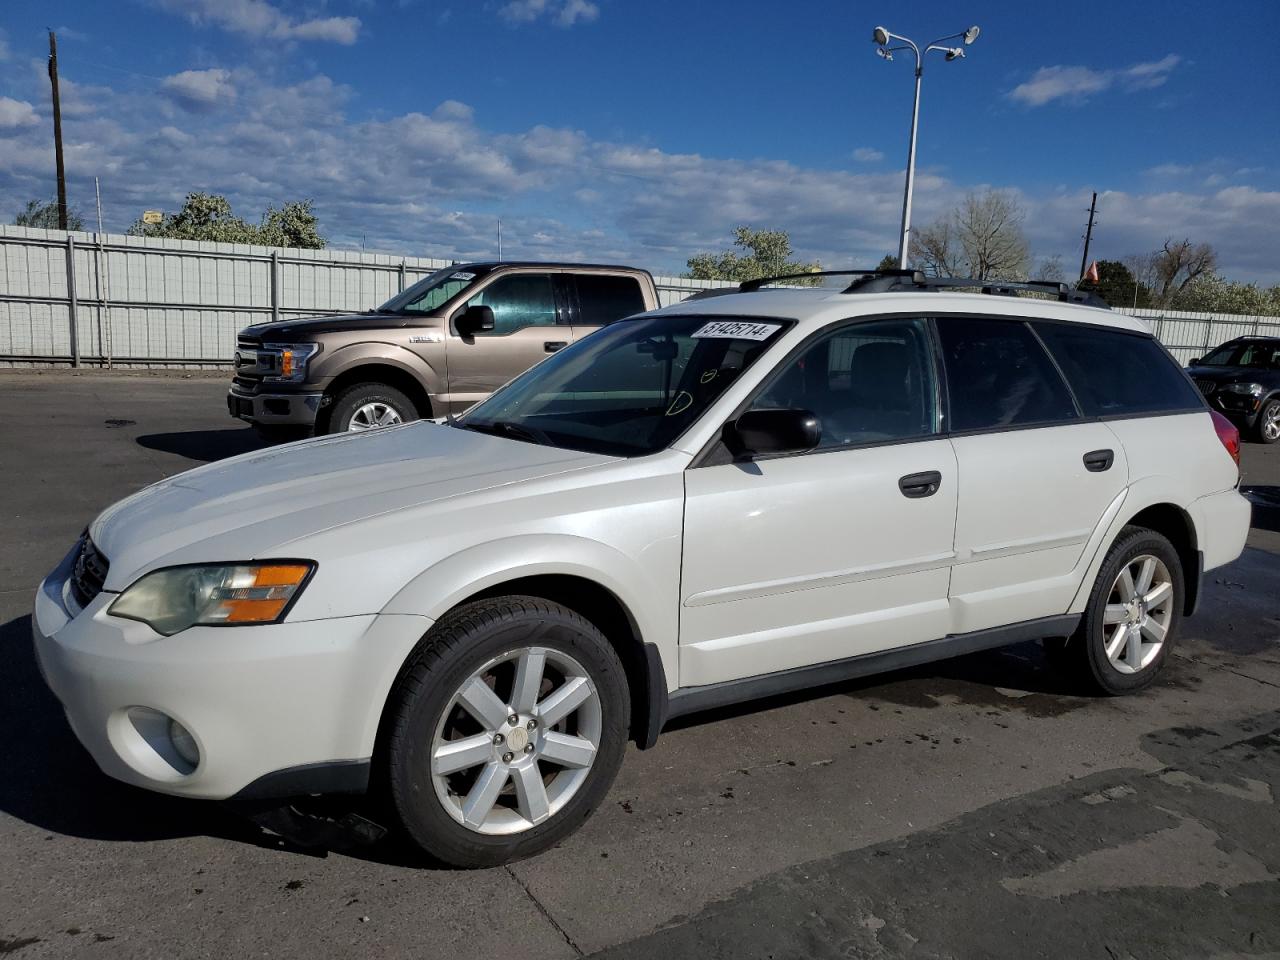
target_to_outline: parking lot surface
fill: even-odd
[[[1249,548],[1237,563],[1207,575],[1205,596],[1157,686],[1137,698],[1086,698],[1050,669],[1035,643],[688,719],[644,753],[631,748],[612,792],[591,821],[555,851],[511,867],[470,873],[429,869],[391,844],[304,851],[218,804],[156,796],[104,778],[74,739],[33,663],[29,615],[34,587],[102,507],[163,476],[259,446],[251,430],[226,416],[223,377],[0,372],[0,953],[20,957],[495,957],[511,960],[595,955],[626,957],[1280,957],[1280,508],[1257,507]],[[1259,504],[1280,491],[1280,447],[1245,446],[1245,483],[1259,488]]]

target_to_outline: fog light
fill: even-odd
[[[199,749],[194,738],[188,730],[174,718],[169,721],[168,735],[175,751],[180,757],[194,768],[199,765],[200,755]]]

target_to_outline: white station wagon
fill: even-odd
[[[79,739],[109,776],[152,790],[196,798],[272,798],[382,789],[408,837],[436,860],[467,867],[498,864],[541,851],[572,833],[605,797],[629,738],[648,748],[670,718],[711,707],[1039,638],[1098,691],[1119,695],[1151,684],[1198,597],[1203,573],[1237,558],[1248,534],[1250,506],[1238,493],[1238,434],[1208,411],[1199,393],[1141,320],[1078,303],[1086,296],[1059,285],[981,286],[889,270],[857,276],[846,289],[775,287],[701,298],[618,322],[550,357],[459,418],[307,440],[211,464],[157,483],[104,511],[37,592],[34,623],[39,662]]]

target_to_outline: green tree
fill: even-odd
[[[326,246],[326,239],[320,235],[311,200],[296,201],[284,204],[280,209],[269,207],[259,224],[252,224],[235,215],[225,196],[196,192],[188,195],[178,212],[165,215],[159,223],[135,222],[129,229],[129,234],[141,236],[318,249]]]
[[[728,250],[718,253],[700,253],[688,259],[689,277],[696,279],[742,281],[764,277],[820,271],[821,266],[817,261],[810,263],[792,260],[793,252],[788,234],[784,231],[754,230],[747,226],[740,226],[734,232],[734,245],[742,251]]]
[[[16,214],[14,225],[47,229],[59,229],[58,207],[56,201],[43,202],[36,200],[29,200],[23,210]],[[83,230],[83,221],[78,212],[68,207],[67,214],[67,229],[74,231]]]
[[[899,268],[899,259],[897,255],[892,253],[888,253],[881,259],[876,268],[878,271],[895,270]]]
[[[1099,279],[1097,283],[1089,280],[1083,280],[1077,285],[1081,290],[1095,292],[1111,306],[1126,307],[1145,307],[1151,304],[1151,291],[1145,284],[1141,283],[1130,268],[1124,262],[1113,260],[1099,260],[1097,264]]]

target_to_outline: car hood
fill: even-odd
[[[108,508],[91,524],[90,537],[111,563],[105,589],[119,591],[148,570],[180,563],[233,561],[267,557],[288,557],[287,545],[292,541],[351,522],[404,508],[460,497],[497,487],[612,462],[613,458],[513,440],[421,421],[364,433],[338,435],[279,446],[221,461],[163,480]]]
[[[345,332],[363,330],[400,329],[411,325],[420,325],[427,317],[418,315],[411,317],[401,314],[371,312],[284,320],[257,324],[243,329],[240,333],[241,337],[257,339],[264,343],[275,342],[306,341],[315,336],[333,332]]]

